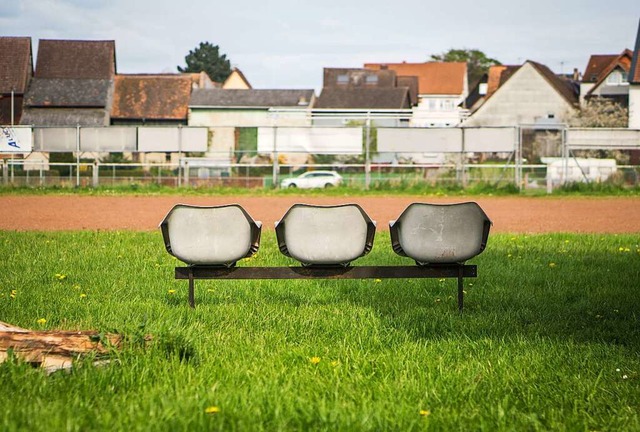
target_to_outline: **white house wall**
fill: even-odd
[[[629,85],[629,120],[628,127],[632,129],[640,129],[640,85]]]
[[[534,124],[536,120],[546,118],[550,115],[560,121],[564,121],[573,108],[532,65],[526,63],[481,106],[463,125],[468,126],[516,126],[522,124]]]

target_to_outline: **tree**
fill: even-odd
[[[588,100],[581,108],[570,116],[569,121],[570,126],[575,127],[587,127],[626,128],[628,125],[628,109],[620,104],[610,99],[604,98],[596,97]]]
[[[450,49],[446,52],[441,54],[432,54],[430,60],[444,62],[466,62],[468,66],[468,81],[470,86],[474,86],[488,70],[491,65],[499,65],[502,63],[495,59],[487,57],[486,54],[479,50],[475,49],[464,49]]]
[[[177,66],[178,72],[198,73],[202,71],[206,72],[213,81],[218,82],[224,82],[231,73],[231,65],[225,54],[220,55],[219,47],[208,42],[201,42],[198,47],[189,51],[189,55],[185,56],[186,67]]]

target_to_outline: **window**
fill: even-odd
[[[341,74],[337,76],[337,84],[340,85],[347,85],[349,82],[349,76],[346,74]]]
[[[377,85],[378,83],[378,76],[376,75],[367,75],[365,79],[365,83],[368,85]]]
[[[608,77],[607,75],[606,84],[612,86],[623,85],[628,84],[627,78],[627,74],[625,71],[621,70],[614,70]]]

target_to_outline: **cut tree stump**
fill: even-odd
[[[102,334],[96,331],[33,331],[2,322],[0,322],[0,363],[5,361],[9,356],[9,351],[18,358],[37,367],[43,367],[50,373],[60,369],[68,369],[72,367],[73,360],[79,359],[84,355],[91,353],[95,354],[98,359],[94,364],[101,362],[100,358],[106,357],[110,349],[119,347],[122,342],[122,336],[115,334]]]

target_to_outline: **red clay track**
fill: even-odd
[[[299,203],[325,204],[359,203],[378,224],[378,229],[387,229],[389,220],[395,219],[409,203],[417,201],[439,203],[477,201],[493,221],[492,232],[535,233],[550,232],[599,233],[640,233],[640,198],[558,198],[482,197],[476,198],[392,197],[294,197],[195,197],[191,196],[131,197],[42,196],[0,196],[0,230],[112,230],[117,229],[154,230],[173,204],[182,203],[201,205],[240,204],[257,220],[261,220],[265,229],[272,229],[275,221],[279,219],[292,204]]]

